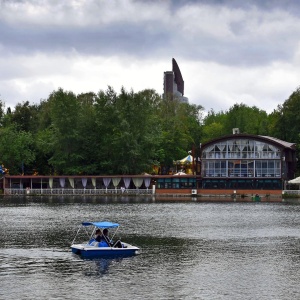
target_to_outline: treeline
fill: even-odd
[[[146,90],[136,93],[132,90],[128,92],[123,87],[119,93],[109,86],[106,91],[99,91],[99,93],[87,93],[76,95],[72,92],[59,89],[50,94],[48,98],[37,104],[32,104],[28,101],[16,105],[13,110],[5,107],[5,102],[0,100],[0,161],[9,170],[10,174],[30,174],[37,173],[43,175],[58,174],[72,175],[87,174],[91,175],[118,174],[139,174],[153,171],[153,165],[165,170],[173,166],[173,161],[185,157],[190,149],[199,149],[199,144],[232,133],[232,128],[239,128],[241,133],[272,136],[290,142],[298,143],[300,130],[300,89],[296,90],[287,100],[270,114],[254,106],[250,107],[244,104],[236,104],[227,111],[216,112],[212,110],[206,113],[201,105],[181,103],[175,100],[165,100],[153,90]]]

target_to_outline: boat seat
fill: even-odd
[[[94,240],[95,241],[91,241],[89,244],[89,245],[97,247],[99,243],[98,242]]]
[[[90,245],[94,244],[92,243],[95,242],[95,239],[91,239],[88,243]]]
[[[98,247],[109,247],[109,245],[104,241],[102,241],[98,243]]]

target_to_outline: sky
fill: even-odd
[[[118,93],[122,86],[127,90],[136,92],[146,89],[154,89],[159,95],[163,93],[163,72],[172,70],[172,57],[177,61],[185,83],[185,96],[189,98],[189,103],[203,106],[205,110],[225,111],[237,103],[257,107],[270,113],[285,101],[300,85],[300,1],[290,0],[203,0],[195,1],[139,0],[0,0],[0,99],[5,103],[5,107],[14,108],[16,104],[28,101],[32,104],[48,98],[51,93],[59,88],[79,94],[89,92],[98,92],[112,86]]]

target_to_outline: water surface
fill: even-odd
[[[297,299],[300,294],[299,217],[300,205],[284,203],[208,203],[189,201],[156,201],[151,198],[114,198],[106,197],[90,198],[54,197],[48,198],[1,198],[0,203],[1,226],[0,231],[0,299],[96,299],[100,298],[113,299]],[[119,234],[123,239],[141,248],[141,255],[130,258],[107,260],[83,260],[71,253],[69,248],[79,224],[87,220],[107,220],[121,223]]]

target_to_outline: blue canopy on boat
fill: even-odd
[[[106,221],[101,221],[103,222],[82,222],[83,227],[84,226],[88,226],[93,225],[99,228],[112,228],[119,227],[119,224],[118,223],[114,223]]]

